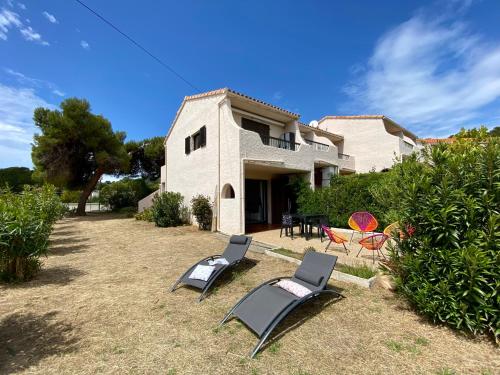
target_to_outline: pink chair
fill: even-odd
[[[362,236],[367,232],[373,232],[378,226],[378,222],[374,216],[370,213],[365,211],[366,212],[356,212],[352,214],[348,220],[348,224],[350,228],[354,231],[360,232]],[[354,232],[353,232],[351,236],[350,242],[352,242],[352,237],[353,239]]]

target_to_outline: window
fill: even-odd
[[[235,197],[235,193],[233,187],[232,188],[231,184],[228,183],[223,186],[223,187],[221,195],[222,199],[234,199]]]
[[[192,149],[193,151],[205,146],[206,146],[206,126],[201,127],[198,131],[190,137],[185,138],[185,154],[189,154],[191,150],[191,146],[192,144]]]

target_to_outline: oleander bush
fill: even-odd
[[[191,203],[191,212],[196,218],[200,230],[209,230],[211,226],[212,220],[212,205],[210,201],[209,197],[200,194],[192,198]]]
[[[379,222],[379,229],[384,227],[392,222],[386,219],[385,213],[389,210],[384,201],[379,201],[374,194],[379,189],[383,187],[391,172],[378,173],[370,172],[370,173],[341,176],[332,176],[330,187],[324,187],[313,191],[307,184],[300,186],[300,190],[297,197],[298,211],[301,213],[319,213],[327,215],[331,226],[342,228],[348,228],[347,222],[351,214],[357,211],[369,211],[376,217]]]
[[[65,212],[65,208],[57,195],[54,187],[46,185],[40,188],[25,186],[22,192],[18,194],[8,190],[0,192],[0,277],[7,281],[22,281],[31,279],[41,267],[40,257],[47,253],[49,237],[55,222],[62,217]]]
[[[152,208],[147,208],[142,211],[142,212],[135,214],[136,221],[137,220],[145,221],[149,222],[153,222],[154,220],[153,216],[153,212]]]
[[[451,145],[441,145],[425,149],[418,159],[415,155],[394,167],[394,178],[386,189],[387,199],[393,200],[404,235],[402,239],[396,238],[391,250],[389,270],[395,277],[397,288],[413,305],[417,311],[427,316],[434,322],[440,322],[475,334],[489,332],[498,340],[500,336],[500,148],[498,140],[491,139],[480,142],[463,140]]]
[[[153,220],[158,227],[168,227],[177,226],[183,224],[183,197],[180,193],[172,192],[163,192],[155,197],[153,200],[152,212]]]

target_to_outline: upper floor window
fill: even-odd
[[[186,155],[190,154],[190,152],[198,149],[202,147],[206,146],[206,126],[203,126],[194,134],[185,138],[185,153]]]

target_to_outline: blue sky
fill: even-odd
[[[462,127],[471,127],[483,124],[492,127],[500,124],[500,4],[497,0],[470,1],[345,1],[153,1],[84,0],[87,4],[105,16],[159,57],[202,91],[228,87],[299,113],[305,123],[325,115],[370,114],[385,114],[422,137],[447,136]],[[125,130],[130,140],[165,134],[184,96],[196,92],[73,0],[0,0],[0,167],[19,165],[31,166],[30,145],[35,129],[31,120],[33,109],[39,105],[54,108],[67,97],[81,97],[89,99],[94,111],[110,119],[115,130]]]

